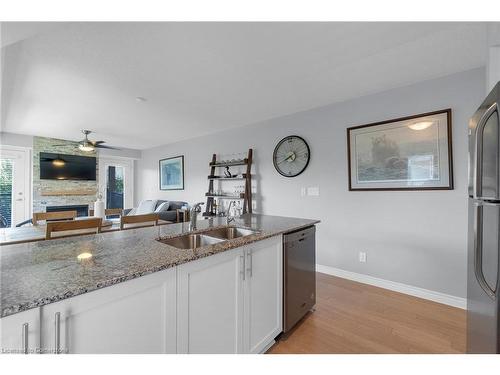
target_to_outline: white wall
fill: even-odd
[[[31,136],[24,135],[5,132],[0,132],[0,143],[1,145],[5,145],[21,147],[32,148],[33,146],[33,137]]]
[[[489,93],[494,86],[500,81],[500,24],[496,23],[490,23],[488,26],[488,44],[489,48],[487,62],[487,85],[486,92]]]
[[[255,163],[252,170],[255,175],[256,211],[267,214],[321,219],[317,234],[317,262],[321,264],[462,297],[466,296],[467,174],[467,142],[466,131],[468,119],[483,99],[485,90],[485,69],[481,68],[357,99],[271,120],[250,126],[143,151],[136,172],[136,199],[159,198],[174,200],[202,201],[207,188],[208,163],[213,152],[225,154],[242,151],[251,146],[255,151]],[[346,127],[442,109],[449,107],[453,110],[453,139],[455,191],[389,192],[349,192],[347,178]],[[311,148],[311,162],[304,174],[292,179],[281,177],[274,169],[272,162],[273,148],[280,139],[291,134],[296,134],[306,138]],[[185,191],[158,191],[158,160],[177,155],[185,155]],[[300,187],[319,186],[321,195],[317,197],[300,197]],[[361,249],[367,252],[367,263],[358,263],[358,253]]]

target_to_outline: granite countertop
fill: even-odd
[[[0,305],[1,317],[44,305],[172,267],[270,237],[320,223],[315,220],[251,214],[246,214],[229,225],[250,228],[260,233],[225,241],[193,250],[178,249],[160,242],[155,239],[174,237],[190,232],[188,223],[183,223],[74,237],[10,245],[0,246]],[[198,229],[192,233],[225,226],[225,219],[215,218],[208,220],[198,220]],[[89,259],[78,260],[77,256],[83,253],[93,254]]]

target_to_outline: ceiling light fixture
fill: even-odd
[[[135,98],[137,102],[146,102],[147,100],[145,97],[139,96]]]
[[[409,128],[413,130],[423,130],[428,128],[434,124],[434,122],[430,121],[422,121],[424,122],[419,122],[408,125]]]
[[[81,144],[78,147],[81,151],[86,152],[91,152],[95,150],[94,146],[89,143],[86,142]]]

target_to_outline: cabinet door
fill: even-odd
[[[241,249],[235,249],[181,265],[178,269],[178,331],[178,353],[242,353],[242,282],[244,275],[244,257]]]
[[[282,330],[282,288],[283,284],[282,277],[282,235],[265,240],[257,242],[243,248],[246,255],[246,274],[244,312],[244,349],[246,353],[260,353],[268,349],[274,343],[274,339]]]
[[[14,314],[0,319],[0,329],[1,353],[10,354],[30,354],[39,353],[40,349],[40,308],[36,308]]]
[[[44,350],[53,353],[56,347],[56,337],[60,339],[59,352],[65,353],[175,353],[176,331],[175,311],[176,301],[176,269],[172,268],[74,297],[42,307],[42,342]],[[59,325],[56,321],[56,314],[60,314]],[[60,329],[57,335],[57,325]]]

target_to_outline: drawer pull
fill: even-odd
[[[28,337],[29,325],[28,323],[24,323],[22,326],[22,346],[23,354],[28,354]]]
[[[55,315],[54,325],[55,327],[55,338],[54,342],[55,354],[60,354],[60,312],[56,312]]]

